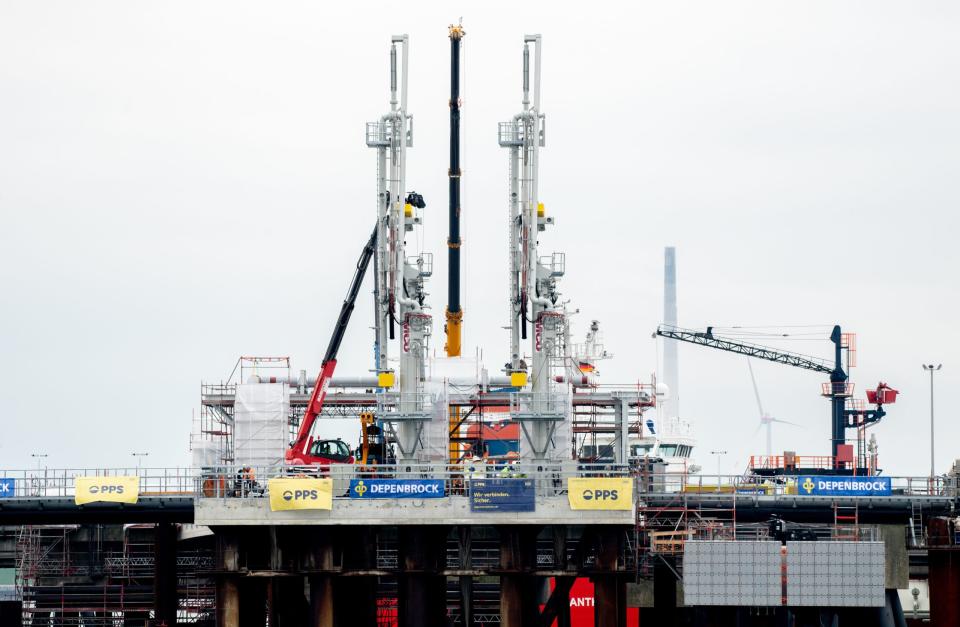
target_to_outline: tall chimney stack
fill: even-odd
[[[679,417],[679,389],[678,342],[672,341],[666,341],[663,345],[663,381],[669,389],[668,400],[663,403],[663,410],[662,417],[667,420]],[[678,323],[677,309],[676,278],[676,251],[674,247],[666,247],[664,261],[664,303],[663,324],[676,327]]]

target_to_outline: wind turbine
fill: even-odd
[[[798,424],[772,417],[764,411],[759,393],[757,384],[753,370],[751,360],[747,357],[748,366],[755,396],[760,414],[760,422],[754,433],[754,436],[762,427],[766,426],[766,454],[768,458],[772,456],[772,423],[775,422],[795,426],[800,426]]]

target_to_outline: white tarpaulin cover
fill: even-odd
[[[221,453],[216,442],[209,440],[196,440],[192,442],[192,463],[194,468],[203,468],[215,466],[224,463]]]
[[[235,402],[234,456],[237,464],[243,466],[263,467],[282,463],[288,437],[287,424],[289,412],[289,387],[284,384],[239,384],[236,389]]]
[[[431,401],[430,412],[431,416],[430,420],[425,422],[421,440],[422,448],[420,458],[422,462],[433,462],[446,463],[449,456],[449,397],[445,385],[428,384],[429,396]]]

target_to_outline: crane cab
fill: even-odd
[[[343,464],[354,464],[353,454],[348,445],[339,439],[327,439],[315,440],[309,445],[307,452],[292,459],[288,459],[288,463],[295,465],[320,465]]]

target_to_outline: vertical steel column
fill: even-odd
[[[653,572],[654,580],[654,605],[652,615],[653,623],[657,625],[672,625],[678,620],[677,613],[677,580],[675,575],[673,558],[659,555],[655,559]]]
[[[447,530],[441,526],[403,526],[399,528],[399,556],[401,571],[398,583],[398,627],[446,627],[446,577],[441,574],[445,567]]]
[[[309,605],[304,592],[304,580],[302,576],[286,576],[284,577],[274,577],[271,583],[270,625],[280,627],[301,627],[308,623]]]
[[[830,339],[835,344],[835,367],[830,376],[831,388],[832,442],[832,454],[835,464],[839,445],[845,444],[846,418],[845,412],[846,402],[846,384],[848,377],[842,367],[842,336],[841,327],[838,325],[833,328]]]
[[[217,620],[217,627],[240,627],[240,605],[239,600],[238,577],[233,575],[221,576],[217,584],[216,596]]]
[[[164,621],[171,626],[176,625],[178,603],[177,594],[177,574],[176,570],[177,554],[177,529],[175,525],[168,522],[155,524],[154,561],[154,615],[157,622]]]
[[[523,591],[520,578],[516,573],[522,566],[521,550],[518,529],[511,527],[500,527],[500,567],[503,572],[500,577],[500,622],[502,627],[523,627]]]
[[[554,566],[556,570],[564,571],[568,570],[567,540],[567,527],[562,525],[553,526],[554,558]],[[563,585],[566,589],[566,593],[561,596],[557,617],[557,627],[571,627],[571,619],[569,601],[569,589],[566,584],[572,587],[573,581],[565,582],[558,578],[555,583],[557,590]]]
[[[538,599],[533,584],[532,577],[529,573],[536,565],[536,540],[538,528],[525,526],[503,526],[499,528],[500,534],[500,549],[501,627],[524,627],[528,625],[535,625],[539,617]]]
[[[461,627],[474,627],[473,604],[473,576],[465,575],[459,578],[461,606]],[[460,568],[469,571],[472,567],[472,528],[466,525],[458,527]]]
[[[328,575],[311,575],[309,579],[310,593],[310,627],[334,627],[334,606],[333,579]]]
[[[350,627],[377,627],[377,616],[376,597],[377,577],[372,575],[347,576],[333,575],[333,594],[336,600],[334,611],[334,621],[336,625],[344,625]],[[369,526],[352,526],[338,530],[337,535],[329,540],[334,548],[334,561],[338,560],[336,552],[342,552],[342,567],[355,573],[375,570],[377,563],[376,559],[378,543],[377,529]]]
[[[929,573],[928,577],[930,600],[930,627],[960,627],[960,546],[955,544],[954,537],[956,530],[949,518],[930,518],[928,525],[928,557]]]
[[[304,538],[308,543],[309,550],[305,560],[306,569],[314,572],[309,576],[310,604],[310,627],[334,627],[334,589],[333,585],[334,555],[333,545],[328,534],[318,534],[314,533]]]
[[[266,621],[267,582],[260,578],[243,578],[238,581],[240,627],[262,627]]]
[[[621,534],[617,528],[604,528],[597,533],[596,565],[597,573],[593,578],[595,588],[594,621],[596,627],[626,627],[626,581],[618,574]]]
[[[268,587],[269,621],[270,626],[285,627],[301,627],[308,622],[309,607],[304,592],[304,581],[302,577],[291,576],[272,577]],[[246,627],[246,621],[242,618],[240,623]]]
[[[240,562],[240,546],[238,534],[233,530],[216,529],[216,557],[217,569],[222,573],[217,577],[216,588],[216,621],[217,627],[240,627],[240,610],[238,581],[239,577],[238,573]]]

